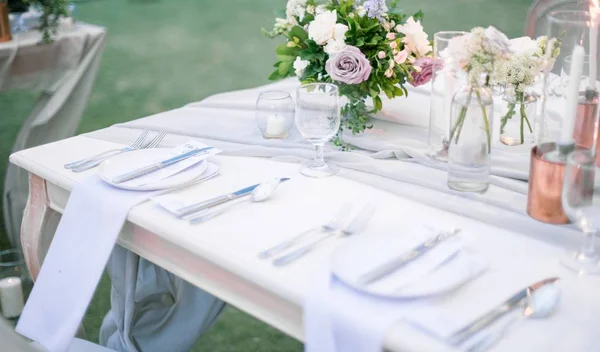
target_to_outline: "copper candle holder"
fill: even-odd
[[[7,1],[0,0],[0,42],[7,42],[12,40],[10,23],[9,18],[9,14]]]
[[[565,163],[550,161],[543,159],[543,155],[558,148],[555,142],[539,144],[531,149],[531,154],[529,184],[527,211],[528,215],[537,220],[552,224],[568,224],[569,220],[564,211],[561,202],[563,183],[565,172]]]
[[[586,148],[592,148],[596,143],[596,164],[600,167],[600,128],[598,125],[598,92],[593,90],[588,90],[588,91],[580,93],[573,135],[575,141],[577,145]]]

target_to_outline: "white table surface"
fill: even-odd
[[[440,210],[367,185],[339,177],[318,180],[301,177],[297,164],[281,163],[258,158],[219,156],[214,159],[221,167],[221,177],[185,190],[185,196],[200,200],[275,176],[292,177],[291,181],[281,187],[269,202],[247,205],[195,227],[176,219],[150,201],[133,208],[119,239],[119,244],[288,334],[302,341],[302,302],[315,274],[326,267],[332,250],[346,239],[329,242],[301,261],[284,268],[278,268],[256,258],[257,252],[305,229],[323,222],[345,201],[371,202],[379,206],[365,236],[374,233],[396,233],[400,236],[411,236],[401,230],[411,226],[460,227],[469,246],[490,260],[490,269],[482,276],[456,292],[435,299],[435,304],[451,305],[457,308],[501,301],[516,291],[541,279],[552,276],[562,276],[563,298],[558,314],[547,320],[528,323],[505,338],[492,350],[497,351],[519,351],[525,345],[536,351],[592,351],[599,326],[600,304],[596,294],[600,291],[600,277],[579,278],[559,265],[557,259],[564,249],[545,241],[502,229],[465,217]],[[83,136],[79,136],[12,154],[11,162],[46,180],[51,207],[60,213],[65,207],[69,192],[80,180],[93,172],[75,174],[63,168],[64,163],[117,146],[112,143]],[[449,351],[453,350],[399,321],[388,333],[385,345],[391,351]],[[287,215],[273,217],[274,213]]]

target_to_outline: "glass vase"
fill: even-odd
[[[515,94],[506,93],[503,97],[502,109],[500,112],[500,142],[506,145],[511,146],[521,145],[527,143],[534,143],[535,135],[534,129],[535,123],[536,106],[537,100],[534,96],[520,92]]]
[[[493,108],[493,99],[491,90],[487,87],[472,81],[460,89],[453,98],[451,119],[450,140],[448,154],[448,186],[453,190],[469,192],[485,192],[489,186],[490,162]]]
[[[433,59],[443,63],[442,65],[433,65],[432,70],[432,84],[428,142],[429,156],[438,161],[447,162],[448,154],[448,146],[450,127],[450,121],[452,98],[461,86],[457,84],[456,73],[456,69],[451,57],[443,54],[447,48],[451,39],[464,35],[467,32],[459,31],[444,31],[435,33],[433,43]]]

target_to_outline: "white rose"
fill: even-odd
[[[296,59],[293,64],[293,66],[295,70],[295,74],[299,77],[301,77],[304,73],[305,69],[309,66],[310,62],[311,61],[303,60],[299,57],[296,57]]]
[[[525,37],[515,38],[510,40],[510,48],[513,53],[517,54],[521,54],[529,56],[533,56],[534,54],[538,53],[539,47],[538,43],[534,40],[526,36]]]
[[[348,28],[344,25],[340,24],[336,24],[337,18],[337,12],[335,11],[326,11],[316,16],[314,20],[309,25],[308,32],[309,38],[315,41],[319,45],[324,45],[331,39],[335,39],[336,37],[344,35]]]
[[[334,53],[338,52],[344,49],[346,46],[345,42],[343,41],[331,39],[327,43],[324,47],[324,51],[328,54],[330,55]]]
[[[425,55],[431,51],[432,49],[428,39],[428,35],[424,32],[423,28],[420,22],[416,21],[411,16],[404,25],[400,25],[396,26],[396,30],[400,33],[402,33],[406,36],[401,40],[405,45],[406,50],[414,54],[418,57]]]

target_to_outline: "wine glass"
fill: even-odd
[[[579,275],[594,274],[600,274],[599,256],[595,248],[595,238],[600,230],[600,191],[594,189],[595,174],[596,170],[594,153],[588,149],[580,149],[570,154],[567,158],[562,195],[562,206],[567,216],[584,234],[584,239],[579,250],[575,252],[566,254],[562,259],[562,263],[571,269],[577,271]]]
[[[336,166],[325,164],[323,154],[323,146],[337,134],[341,123],[339,93],[338,89],[334,84],[318,83],[302,85],[297,89],[296,110],[296,126],[301,135],[308,141],[314,145],[316,151],[314,161],[303,167],[300,171],[303,175],[311,177],[325,177],[337,174],[340,170]]]

